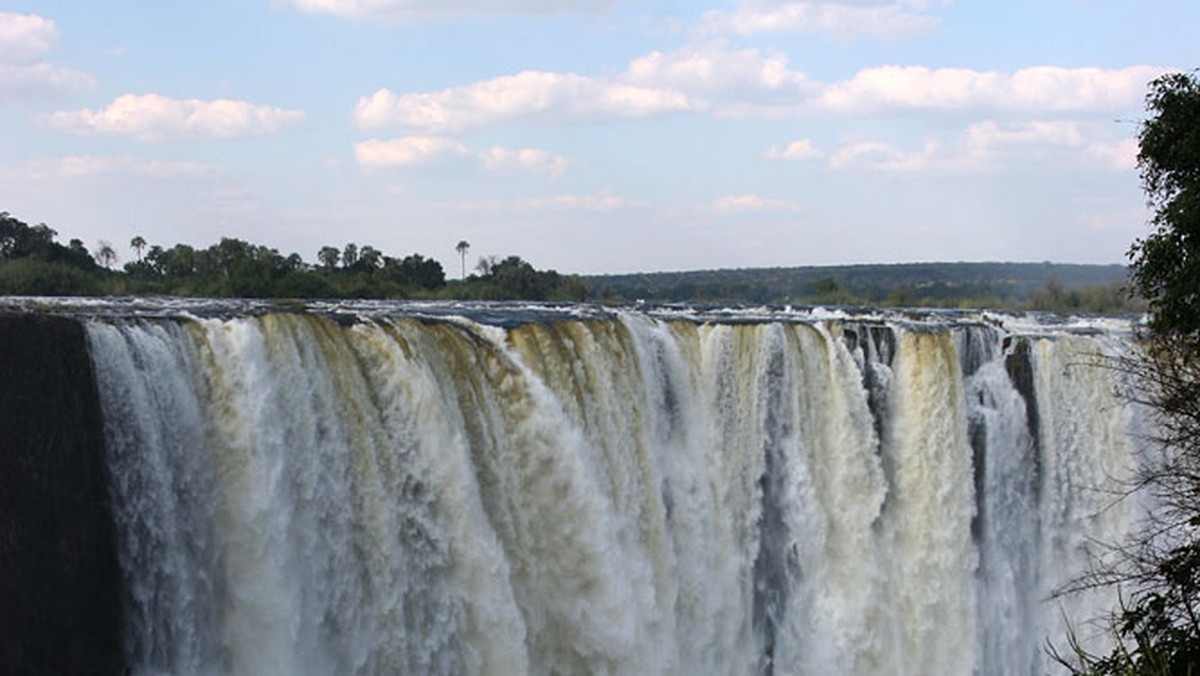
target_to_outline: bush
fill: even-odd
[[[0,262],[0,295],[44,295],[48,296],[69,295],[97,295],[103,293],[103,287],[100,281],[77,267],[62,263],[45,262],[34,258],[23,258],[14,260]]]

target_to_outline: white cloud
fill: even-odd
[[[538,196],[508,200],[464,201],[460,200],[450,203],[439,203],[432,205],[437,208],[470,213],[493,213],[504,211],[519,213],[548,212],[575,212],[606,213],[648,206],[645,201],[627,198],[606,187],[594,193],[586,194],[562,194]]]
[[[702,34],[730,33],[744,36],[766,32],[807,33],[828,33],[843,39],[858,36],[889,38],[908,37],[925,32],[937,25],[938,19],[924,11],[924,3],[900,1],[865,2],[810,1],[770,3],[758,2],[743,2],[733,11],[709,10],[703,14],[699,27]]]
[[[379,20],[415,20],[470,15],[509,13],[523,13],[546,14],[570,11],[593,12],[602,10],[612,6],[613,2],[602,0],[282,0],[303,12],[326,13],[358,19]]]
[[[715,200],[710,208],[716,212],[724,214],[735,213],[792,212],[799,211],[801,207],[797,203],[751,194],[721,196]]]
[[[908,173],[933,170],[947,170],[956,168],[953,163],[945,160],[941,154],[941,145],[938,140],[928,140],[920,151],[904,151],[888,143],[872,141],[863,141],[854,143],[840,149],[832,155],[829,161],[830,166],[835,169],[863,169],[893,173]]]
[[[802,72],[790,68],[788,56],[777,52],[764,54],[757,49],[727,49],[722,43],[716,42],[682,49],[667,53],[656,51],[632,60],[623,78],[627,81],[646,86],[686,92],[692,95],[723,96],[739,93],[757,95],[767,92],[778,92],[794,96],[809,84]]]
[[[480,162],[487,171],[498,174],[529,173],[558,177],[568,168],[569,163],[567,159],[544,150],[527,148],[513,149],[494,146],[480,153]]]
[[[226,99],[207,101],[196,99],[179,100],[156,94],[135,95],[127,94],[117,98],[106,107],[98,110],[59,111],[42,117],[42,122],[50,127],[81,135],[107,134],[112,135],[128,135],[143,141],[154,141],[175,138],[227,138],[274,133],[304,120],[304,112]]]
[[[53,51],[58,41],[57,30],[53,22],[35,14],[21,14],[0,12],[0,105],[10,104],[81,92],[94,88],[95,80],[85,73],[39,61],[39,59]]]
[[[655,51],[631,61],[626,71],[610,77],[592,77],[570,73],[527,71],[436,91],[397,94],[385,88],[360,98],[354,113],[355,122],[360,128],[405,127],[435,132],[468,128],[502,120],[526,117],[588,118],[607,117],[641,117],[674,112],[704,112],[712,106],[730,106],[729,111],[715,110],[716,114],[735,114],[734,108],[744,101],[765,102],[792,102],[811,93],[816,85],[808,82],[802,72],[789,68],[787,56],[779,53],[765,54],[756,49],[730,50],[718,42],[667,53]]]
[[[1099,161],[1117,170],[1131,170],[1136,168],[1139,149],[1138,142],[1134,139],[1125,139],[1117,142],[1106,143],[1100,142],[1088,144],[1085,150],[1087,154]]]
[[[371,139],[357,144],[353,150],[359,166],[370,168],[389,168],[417,166],[455,158],[462,158],[472,154],[466,145],[454,138],[443,136],[407,136],[389,140]],[[484,170],[497,175],[530,174],[559,177],[570,164],[567,159],[544,150],[531,148],[507,148],[499,146],[493,146],[474,154],[479,164]]]
[[[808,79],[803,72],[790,66],[787,55],[753,48],[732,49],[718,40],[669,52],[654,51],[632,60],[623,72],[601,77],[543,71],[526,71],[429,92],[396,93],[384,87],[359,99],[353,118],[360,128],[400,127],[436,134],[521,118],[571,119],[637,117],[680,112],[701,113],[730,118],[789,118],[832,113],[875,113],[903,109],[929,111],[1006,111],[1026,113],[1081,113],[1119,114],[1139,105],[1147,82],[1167,69],[1150,66],[1133,66],[1121,69],[1033,67],[1010,72],[916,66],[886,66],[861,70],[850,78],[827,85]]]
[[[971,124],[966,130],[967,145],[976,152],[985,153],[1002,146],[1045,144],[1057,145],[1078,146],[1085,142],[1078,123],[1072,121],[1028,122],[1002,125],[990,120]]]
[[[142,176],[156,178],[169,178],[189,176],[212,176],[223,172],[222,168],[215,165],[186,161],[149,160],[127,155],[105,156],[81,155],[71,155],[58,158],[34,160],[25,165],[4,168],[3,174],[8,177],[35,180],[70,179],[113,174]]]
[[[1034,121],[1001,125],[991,120],[969,125],[965,135],[966,152],[978,162],[994,161],[1003,153],[1016,150],[1037,155],[1050,151],[1066,151],[1091,162],[1097,162],[1115,170],[1129,170],[1135,166],[1138,147],[1135,139],[1110,139],[1090,125],[1085,125],[1075,121]]]
[[[920,150],[903,150],[891,144],[877,141],[863,141],[850,144],[840,149],[831,156],[829,163],[833,169],[861,169],[892,173],[965,173],[991,170],[1004,166],[1027,167],[1033,162],[1083,163],[1089,166],[1115,170],[1129,170],[1136,164],[1137,143],[1132,139],[1111,139],[1102,125],[1060,120],[1022,122],[1001,124],[991,120],[970,124],[958,142],[948,147],[937,139],[927,139]]]
[[[1148,82],[1167,69],[1148,66],[1134,66],[1122,69],[1079,68],[1073,69],[1048,66],[1031,67],[1010,73],[954,68],[931,69],[923,66],[885,66],[861,70],[852,79],[830,85],[817,100],[817,107],[838,111],[866,111],[893,108],[958,110],[982,108],[990,109],[1044,111],[1048,112],[1122,110],[1140,103]]]
[[[34,14],[20,14],[0,11],[0,62],[11,64],[24,64],[33,62],[38,58],[52,52],[57,44],[58,36],[54,22]]]
[[[28,65],[18,65],[0,64],[0,104],[8,104],[90,91],[95,88],[95,80],[87,74],[70,69],[43,63]]]
[[[696,104],[682,93],[571,74],[537,71],[526,71],[516,75],[504,76],[430,93],[412,93],[397,95],[386,89],[380,89],[369,97],[361,97],[354,113],[355,123],[362,128],[400,126],[435,131],[466,128],[504,119],[552,114],[571,118],[601,116],[634,117],[692,109]]]
[[[571,211],[610,212],[627,208],[644,206],[643,202],[628,199],[613,192],[609,187],[592,194],[568,194],[520,199],[513,203],[514,208],[519,211]]]
[[[375,168],[412,166],[431,162],[449,157],[466,155],[468,151],[462,143],[452,138],[439,136],[408,136],[390,140],[371,139],[357,144],[354,150],[356,159],[361,166]]]
[[[817,159],[824,157],[825,153],[820,149],[813,145],[812,141],[808,139],[802,139],[802,140],[791,142],[782,150],[775,146],[773,146],[763,154],[766,159],[777,159],[799,161]]]

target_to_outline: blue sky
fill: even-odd
[[[130,238],[139,234],[152,243],[207,245],[226,235],[299,253],[311,262],[322,245],[370,244],[392,255],[422,253],[457,271],[456,242],[469,240],[470,256],[519,254],[541,268],[588,273],[735,267],[952,260],[1122,262],[1129,243],[1148,227],[1133,157],[1146,82],[1160,73],[1200,66],[1200,4],[1190,0],[1133,3],[1128,0],[830,0],[597,1],[593,0],[194,0],[183,2],[40,0],[0,3],[0,208],[29,223],[47,222],[65,239],[108,240],[128,259]]]

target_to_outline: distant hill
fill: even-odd
[[[956,262],[753,268],[588,276],[583,278],[592,299],[656,301],[660,302],[713,301],[764,303],[813,302],[943,306],[1027,307],[1038,292],[1065,293],[1101,288],[1120,291],[1128,276],[1124,265],[1095,265],[1044,263]]]

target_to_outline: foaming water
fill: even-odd
[[[1135,527],[1135,509],[1099,489],[1134,465],[1133,416],[1113,397],[1114,373],[1088,364],[1121,345],[1117,334],[1075,335],[1057,328],[1019,337],[989,325],[897,317],[685,316],[683,312],[524,309],[506,318],[503,308],[421,307],[398,312],[359,307],[349,322],[330,312],[91,313],[87,331],[102,398],[128,599],[126,649],[135,674],[257,675],[272,674],[1041,674],[1044,640],[1061,634],[1060,611],[1075,619],[1107,612],[1115,598],[1105,591],[1050,604],[1049,592],[1086,568],[1092,542],[1117,541]]]

